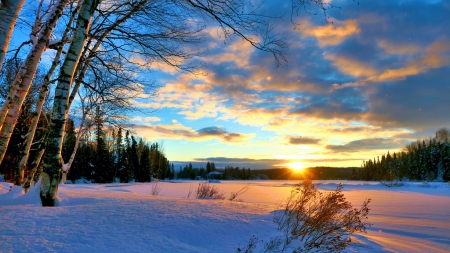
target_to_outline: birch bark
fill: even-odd
[[[56,2],[54,8],[44,26],[41,33],[39,35],[37,42],[33,47],[31,52],[29,53],[11,86],[11,89],[15,89],[15,93],[11,99],[6,101],[7,107],[6,118],[4,115],[0,115],[0,120],[4,117],[4,121],[2,124],[2,131],[3,133],[0,137],[0,164],[3,159],[13,130],[17,122],[17,119],[20,113],[20,109],[26,97],[35,74],[42,55],[49,43],[49,39],[58,21],[61,16],[66,5],[68,4],[69,0],[61,0]]]
[[[2,65],[4,61],[9,45],[16,22],[18,16],[24,4],[25,0],[1,0],[0,7],[0,70],[2,69]]]
[[[35,112],[35,116],[30,124],[30,130],[28,131],[24,150],[22,152],[22,157],[17,168],[19,177],[15,179],[15,184],[18,185],[22,183],[24,179],[24,172],[28,162],[29,158],[30,151],[37,128],[38,124],[48,92],[49,88],[50,80],[59,63],[64,47],[64,43],[67,39],[69,33],[71,29],[71,25],[68,25],[65,30],[63,34],[61,39],[61,43],[58,45],[56,54],[54,58],[51,66],[44,79],[40,93],[38,99],[36,106]],[[80,4],[72,14],[68,24],[72,24],[81,6]],[[32,182],[28,182],[28,184],[23,184],[24,188],[29,187]],[[30,171],[34,171],[37,169],[32,167]],[[31,181],[33,178],[31,176]]]
[[[61,69],[58,79],[58,83],[55,92],[49,135],[47,139],[46,151],[44,155],[44,162],[41,187],[40,192],[41,199],[43,206],[53,206],[57,191],[61,173],[64,162],[61,153],[64,136],[65,125],[68,113],[68,99],[76,67],[78,63],[87,38],[91,19],[99,0],[84,0],[78,17],[73,39]]]

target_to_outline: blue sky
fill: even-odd
[[[409,142],[433,136],[438,129],[450,126],[449,108],[450,104],[450,1],[430,0],[330,1],[340,7],[328,11],[328,23],[320,11],[316,16],[301,12],[292,19],[298,25],[292,26],[288,1],[283,4],[276,0],[266,0],[260,11],[270,15],[286,14],[285,18],[276,21],[277,29],[290,34],[290,46],[286,51],[288,65],[277,68],[273,55],[260,51],[238,38],[233,38],[225,43],[213,23],[209,24],[205,40],[198,48],[206,49],[206,53],[184,63],[199,66],[200,75],[178,71],[161,63],[154,62],[148,65],[152,74],[143,77],[153,80],[160,88],[156,90],[157,97],[144,95],[133,103],[146,113],[130,114],[129,126],[133,126],[135,134],[149,141],[163,142],[167,157],[178,166],[191,162],[196,166],[205,166],[207,161],[214,162],[218,168],[228,165],[257,169],[285,166],[294,163],[310,166],[360,166],[363,161],[386,153],[399,151]],[[29,33],[20,28],[15,31],[13,44],[19,45],[19,39]],[[51,58],[51,51],[42,60]],[[140,61],[136,56],[132,61]]]
[[[204,46],[208,48],[208,54],[194,61],[204,64],[201,70],[205,75],[182,73],[165,66],[155,67],[153,77],[161,87],[156,98],[136,100],[136,105],[149,110],[159,108],[153,114],[133,115],[132,120],[137,134],[150,141],[164,141],[165,151],[169,159],[177,164],[192,163],[201,165],[209,161],[221,166],[226,165],[255,168],[269,168],[297,162],[309,166],[360,166],[363,160],[373,158],[389,151],[394,152],[401,150],[405,144],[418,139],[431,137],[440,128],[449,127],[450,85],[450,1],[367,1],[361,0],[359,4],[352,1],[333,1],[342,8],[328,11],[331,22],[327,23],[322,15],[309,15],[301,12],[295,21],[299,24],[295,30],[289,22],[280,21],[279,27],[292,35],[292,41],[287,51],[289,64],[280,68],[276,67],[273,57],[267,53],[259,51],[237,38],[225,45],[212,26]],[[283,11],[283,6],[274,7],[275,1],[266,1],[265,11]]]

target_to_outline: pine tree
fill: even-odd
[[[139,166],[140,166],[140,178],[137,180],[140,182],[150,182],[151,180],[151,173],[150,154],[150,149],[147,145],[143,145],[142,150]]]
[[[69,160],[74,148],[76,141],[76,134],[75,129],[74,122],[72,119],[68,118],[66,125],[64,142],[62,150],[62,154],[64,162],[66,162]]]
[[[95,182],[102,183],[108,183],[112,182],[115,176],[112,169],[111,162],[111,158],[106,142],[106,138],[105,134],[103,130],[103,123],[99,107],[97,107],[95,120],[96,132],[96,157],[95,168],[93,177]]]
[[[206,168],[206,172],[208,175],[211,171],[211,164],[208,162],[207,161]]]
[[[139,166],[138,149],[138,145],[134,137],[135,136],[131,136],[131,145],[130,150],[128,155],[129,157],[129,162],[130,170],[131,170],[133,174],[133,179],[134,177],[135,181],[139,181],[140,175]]]

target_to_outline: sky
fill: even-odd
[[[130,115],[128,126],[133,128],[135,134],[150,142],[161,142],[168,159],[178,167],[191,163],[196,167],[205,166],[208,161],[219,167],[229,166],[262,169],[293,166],[300,167],[326,166],[337,167],[360,166],[364,160],[372,159],[383,154],[401,151],[405,145],[418,139],[433,137],[437,130],[450,126],[449,108],[450,102],[450,0],[353,0],[330,1],[338,7],[327,11],[328,20],[315,9],[308,9],[312,14],[301,11],[292,18],[297,25],[293,26],[290,17],[290,1],[265,0],[259,11],[269,15],[285,14],[284,18],[275,20],[276,29],[290,34],[289,48],[285,49],[288,64],[278,68],[272,54],[258,50],[237,37],[225,43],[214,23],[210,23],[203,44],[197,45],[207,52],[186,62],[200,67],[197,75],[180,71],[162,64],[150,64],[151,74],[145,77],[157,84],[156,96],[142,96],[133,103],[141,111]],[[13,44],[20,42],[17,38],[25,34],[16,28]]]
[[[229,166],[259,169],[290,166],[293,162],[304,167],[321,166],[360,166],[362,162],[389,152],[398,152],[407,144],[418,139],[433,137],[438,129],[450,126],[449,108],[450,102],[450,1],[401,0],[377,1],[360,0],[359,3],[351,1],[333,1],[340,7],[328,11],[330,18],[327,23],[323,15],[299,14],[295,21],[299,24],[295,30],[290,22],[280,21],[279,27],[291,34],[291,44],[287,51],[288,65],[277,68],[273,55],[259,51],[239,38],[225,44],[212,27],[205,44],[209,53],[195,60],[202,64],[202,75],[180,72],[165,66],[154,69],[153,77],[160,87],[157,91],[157,97],[136,101],[136,105],[150,112],[131,116],[131,122],[137,134],[149,141],[163,142],[165,154],[176,166],[191,163],[195,166],[205,166],[207,161],[215,163],[217,167]],[[267,12],[284,10],[284,7],[271,0],[263,7]]]

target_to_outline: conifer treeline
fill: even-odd
[[[67,179],[72,181],[83,178],[86,180],[97,183],[108,183],[116,181],[125,182],[135,181],[138,182],[148,182],[155,178],[161,179],[174,177],[173,164],[171,167],[169,161],[165,156],[161,146],[157,143],[147,143],[143,139],[131,135],[127,130],[124,137],[122,128],[110,129],[109,134],[106,134],[100,121],[96,124],[94,134],[88,135],[81,141],[78,150]],[[75,133],[72,122],[67,128],[63,152],[63,157],[65,161],[69,158],[75,143]]]
[[[234,168],[230,166],[226,166],[225,168],[221,169],[217,169],[214,163],[207,162],[206,167],[202,167],[194,168],[191,163],[182,167],[180,165],[180,169],[176,176],[179,179],[193,179],[200,178],[205,179],[209,177],[217,179],[230,180],[247,180],[251,179],[252,175],[250,169],[251,168],[244,168],[240,169],[238,166]],[[208,176],[209,172],[215,172],[214,171],[221,173],[216,175]]]
[[[388,153],[380,158],[364,161],[358,174],[358,179],[367,180],[398,180],[405,179],[423,181],[430,181],[434,180],[441,181],[450,181],[450,131],[446,127],[436,132],[435,137],[427,140],[417,141],[407,145],[402,152],[392,154]]]

